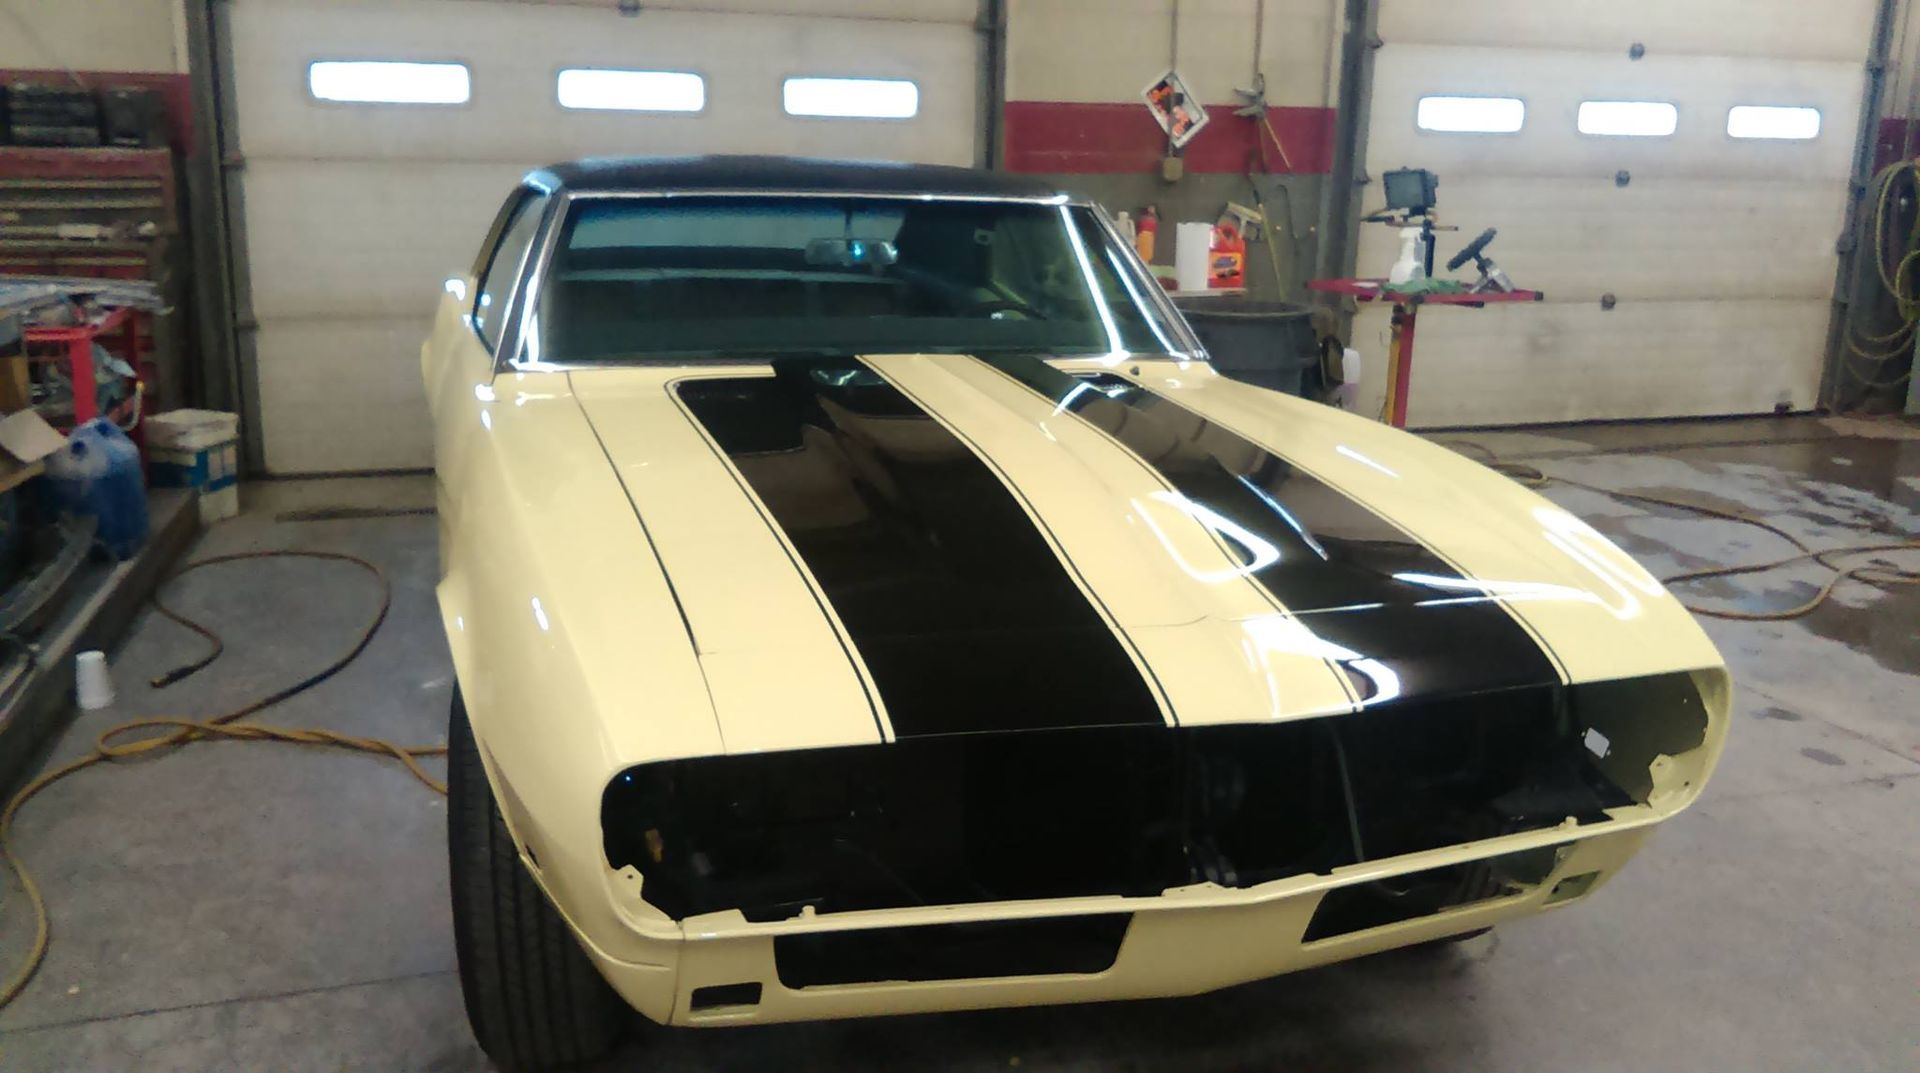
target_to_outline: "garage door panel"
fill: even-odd
[[[752,152],[971,164],[977,140],[981,60],[977,0],[840,0],[649,4],[641,18],[621,18],[606,4],[549,4],[518,0],[235,0],[219,9],[231,49],[245,219],[242,226],[267,468],[278,473],[421,467],[431,462],[416,360],[442,280],[471,264],[487,225],[519,175],[538,165],[581,156]],[[443,107],[319,102],[307,91],[307,67],[317,59],[460,61],[470,67],[471,99]],[[555,77],[566,66],[694,71],[706,79],[705,109],[690,115],[561,109],[555,97]],[[787,117],[780,83],[798,75],[908,78],[920,87],[920,112],[906,121]]]
[[[1455,180],[1488,175],[1608,175],[1625,168],[1635,176],[1824,179],[1848,173],[1865,78],[1858,64],[1772,62],[1714,57],[1648,59],[1640,62],[1574,53],[1516,53],[1508,49],[1395,46],[1391,63],[1381,62],[1376,71],[1368,157],[1384,166],[1422,166]],[[1527,102],[1524,130],[1514,135],[1462,135],[1419,130],[1415,124],[1417,101],[1427,95],[1513,96]],[[1585,100],[1641,100],[1674,102],[1680,108],[1679,129],[1669,138],[1629,138],[1582,135],[1577,128],[1578,105]],[[1821,136],[1806,142],[1739,141],[1726,135],[1727,110],[1741,103],[1816,107],[1822,112]]]
[[[285,474],[430,467],[432,460],[431,436],[417,357],[427,324],[417,317],[386,319],[287,321],[263,325],[254,337],[259,366],[266,467],[273,473]]]
[[[1638,180],[1621,189],[1610,179],[1550,179],[1496,177],[1441,185],[1441,218],[1462,230],[1438,235],[1437,269],[1483,227],[1498,227],[1499,235],[1488,251],[1520,286],[1545,291],[1551,301],[1592,302],[1609,292],[1621,299],[1726,298],[1824,299],[1831,291],[1836,263],[1835,242],[1843,224],[1843,209],[1828,186],[1755,181]],[[1359,256],[1361,274],[1383,275],[1397,258],[1399,243],[1395,227],[1363,227]],[[1471,280],[1474,271],[1468,266],[1455,275]]]
[[[1782,403],[1797,410],[1813,407],[1819,383],[1818,357],[1824,350],[1826,301],[1718,300],[1624,303],[1607,312],[1596,304],[1489,307],[1483,310],[1432,309],[1420,316],[1409,420],[1415,426],[1491,425],[1769,412]],[[1384,340],[1387,315],[1369,310],[1356,323],[1356,339]],[[1380,394],[1376,379],[1371,406],[1378,407]]]
[[[236,52],[248,57],[235,76],[240,135],[247,155],[298,159],[350,157],[504,161],[531,166],[590,153],[797,152],[822,141],[839,153],[964,164],[973,162],[978,40],[970,25],[651,12],[643,19],[623,19],[605,9],[474,2],[470,0],[411,0],[345,18],[334,4],[311,8],[256,3],[241,5],[231,15]],[[463,61],[471,70],[471,100],[458,106],[368,105],[315,101],[305,85],[307,65],[323,58]],[[708,107],[696,115],[570,111],[556,103],[556,72],[569,65],[691,70],[707,78]],[[910,120],[824,122],[787,116],[781,108],[781,81],[796,74],[910,78],[921,87],[921,112]]]
[[[1632,43],[1644,43],[1650,58],[1669,55],[1700,54],[1858,62],[1871,35],[1876,7],[1874,0],[1827,0],[1817,3],[1756,3],[1752,0],[1613,0],[1602,3],[1560,3],[1544,5],[1535,0],[1456,0],[1448,3],[1390,0],[1382,6],[1378,32],[1392,46],[1415,43],[1476,44],[1497,41],[1511,48],[1587,50],[1623,57]]]
[[[1441,237],[1441,261],[1486,226],[1500,229],[1491,253],[1519,285],[1546,291],[1547,302],[1474,311],[1432,308],[1420,315],[1409,411],[1414,424],[1481,424],[1747,413],[1813,405],[1824,358],[1836,256],[1863,97],[1865,52],[1875,8],[1871,0],[1809,6],[1793,0],[1705,0],[1682,4],[1641,0],[1579,5],[1523,5],[1514,0],[1474,0],[1442,5],[1398,1],[1383,5],[1368,129],[1367,174],[1410,165],[1438,172],[1440,217],[1461,230]],[[1518,97],[1527,104],[1524,127],[1512,135],[1441,133],[1416,129],[1417,102],[1426,95]],[[1662,101],[1676,106],[1679,126],[1669,137],[1606,137],[1578,131],[1578,106],[1588,100]],[[1821,112],[1820,134],[1806,141],[1735,140],[1726,133],[1728,111],[1737,105],[1809,106]],[[1357,321],[1354,341],[1370,371],[1383,369],[1387,350],[1386,314],[1368,309]],[[1397,239],[1388,228],[1367,228],[1358,247],[1362,274],[1381,274],[1397,255]],[[1634,42],[1645,45],[1643,59],[1629,57]]]
[[[247,249],[256,319],[410,315],[418,318],[423,330],[429,324],[441,281],[470,267],[490,221],[525,169],[515,165],[436,164],[349,161],[341,162],[261,162],[250,169],[246,189]],[[348,244],[337,240],[342,228],[351,228],[356,238]]]

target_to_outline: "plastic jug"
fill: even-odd
[[[1210,247],[1209,288],[1240,288],[1244,286],[1246,242],[1234,222],[1222,220],[1214,226]]]
[[[1399,285],[1425,278],[1425,244],[1423,227],[1408,227],[1400,230],[1401,247],[1399,258],[1391,268],[1388,278],[1389,285]]]
[[[1136,250],[1143,262],[1151,263],[1154,257],[1159,219],[1157,207],[1153,205],[1148,205],[1143,208],[1135,226],[1136,231],[1135,240]]]
[[[124,433],[107,419],[99,418],[82,425],[69,436],[67,446],[46,458],[46,470],[59,506],[70,513],[97,518],[96,538],[114,558],[127,559],[137,552],[148,536],[149,524],[144,478],[139,450]]]

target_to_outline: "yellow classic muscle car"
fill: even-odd
[[[1574,516],[1481,466],[1403,432],[1221,377],[1164,293],[1098,208],[1028,179],[953,168],[722,157],[578,162],[535,171],[506,201],[469,275],[448,281],[422,361],[435,428],[442,566],[438,595],[459,684],[450,719],[453,906],[462,982],[476,1038],[503,1067],[544,1069],[604,1051],[636,1010],[657,1023],[719,1025],[1188,994],[1459,934],[1585,898],[1619,871],[1653,827],[1697,797],[1722,748],[1731,688],[1720,657],[1686,611],[1639,565]]]

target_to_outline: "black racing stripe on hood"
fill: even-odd
[[[1021,504],[980,457],[891,383],[852,358],[778,358],[772,376],[691,379],[677,384],[677,395],[762,501],[818,583],[869,671],[898,737],[1106,725],[1166,723],[1155,696],[1120,640],[1082,591]]]
[[[1549,655],[1497,600],[1439,556],[1357,500],[1251,441],[1146,388],[1113,374],[1072,376],[1034,357],[995,356],[980,359],[1104,432],[1156,471],[1193,514],[1242,559],[1250,575],[1317,637],[1337,647],[1332,656],[1351,676],[1363,699],[1375,702],[1557,684],[1561,680]]]

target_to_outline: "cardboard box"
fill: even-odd
[[[66,437],[52,427],[33,410],[27,408],[0,418],[0,471],[0,492],[10,490],[44,471],[44,458],[66,446]]]
[[[184,409],[150,416],[145,423],[150,480],[155,487],[186,487],[197,492],[202,523],[208,524],[238,514],[237,415],[215,411]]]

